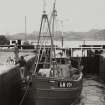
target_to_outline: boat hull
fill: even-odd
[[[78,81],[74,82],[75,81],[69,81],[74,85],[68,88],[62,88],[58,87],[58,83],[62,80],[54,80],[48,79],[34,78],[32,85],[32,90],[33,98],[35,105],[69,105],[80,96],[82,88],[82,79]]]

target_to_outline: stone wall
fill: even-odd
[[[103,55],[100,55],[100,63],[99,74],[100,78],[105,82],[105,54],[101,54]]]
[[[4,72],[4,73],[0,75],[0,105],[19,105],[20,100],[22,97],[22,92],[21,88],[22,86],[20,74],[19,70],[19,68],[20,70],[19,65],[16,65],[9,70],[6,71],[8,72]],[[29,57],[26,58],[28,70],[30,70],[31,66],[33,62],[33,58],[34,60],[33,56]]]

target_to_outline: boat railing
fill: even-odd
[[[32,75],[36,77],[35,78],[39,79],[50,80],[49,82],[52,81],[72,81],[76,82],[82,80],[83,76],[83,73],[81,72],[78,77],[77,79],[65,78],[53,77],[49,76],[49,77],[38,75],[34,75],[36,74]]]
[[[75,81],[80,81],[83,77],[83,73],[81,71],[78,77],[79,78],[73,79],[73,81],[77,82]]]

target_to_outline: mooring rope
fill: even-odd
[[[27,93],[30,87],[30,82],[31,84],[30,77],[28,83],[28,84],[25,92],[22,98],[21,99],[20,103],[18,104],[21,105],[22,105],[26,95],[27,95]],[[31,78],[32,80],[32,76],[31,74]]]

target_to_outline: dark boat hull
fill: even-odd
[[[81,93],[79,88],[75,90],[70,89],[72,90],[68,91],[70,90],[63,91],[55,90],[37,90],[37,96],[35,96],[35,104],[38,105],[69,105],[76,99],[80,96],[80,92]]]
[[[74,85],[68,88],[62,88],[58,87],[58,83],[62,80],[54,80],[50,79],[34,78],[32,85],[32,90],[33,98],[35,105],[69,105],[80,96],[82,88],[82,78],[78,81],[69,81]],[[64,80],[63,81],[64,83]]]

